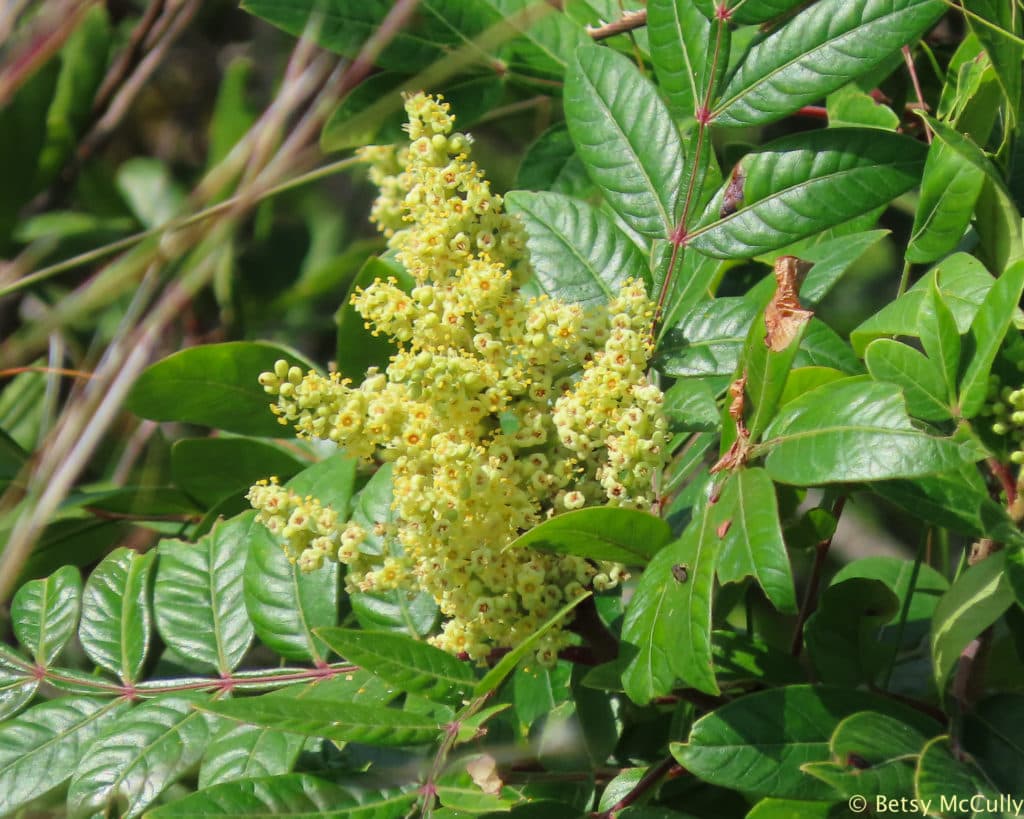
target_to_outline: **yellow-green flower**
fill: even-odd
[[[353,303],[373,333],[391,338],[399,348],[383,373],[371,368],[362,382],[302,372],[282,361],[260,378],[282,423],[291,423],[300,436],[333,441],[354,456],[392,462],[394,523],[382,525],[371,549],[362,526],[333,519],[314,498],[301,498],[272,482],[255,485],[248,495],[262,522],[284,541],[289,556],[311,570],[328,558],[345,564],[349,591],[426,591],[436,600],[445,620],[434,644],[481,661],[495,647],[514,647],[585,588],[610,589],[624,576],[621,566],[509,547],[519,535],[554,514],[588,505],[610,504],[646,508],[655,500],[654,479],[666,460],[667,432],[660,391],[646,376],[654,308],[641,281],[628,281],[609,305],[587,308],[548,297],[528,298],[519,288],[530,274],[523,231],[470,158],[471,139],[453,131],[453,118],[441,100],[418,94],[407,99],[410,145],[400,149],[373,147],[362,152],[381,191],[372,216],[417,284],[407,293],[393,280],[379,280],[354,294]],[[541,641],[538,660],[550,664],[571,638],[564,629],[554,629]]]

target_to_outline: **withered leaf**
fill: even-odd
[[[807,310],[801,307],[798,295],[800,284],[812,265],[793,256],[782,256],[777,259],[774,266],[774,274],[776,281],[776,291],[765,310],[766,344],[772,352],[780,352],[790,345],[813,315],[813,311]]]
[[[731,470],[742,466],[747,462],[750,443],[750,433],[746,426],[743,416],[745,399],[745,388],[747,381],[746,372],[731,383],[728,390],[731,398],[728,414],[736,422],[736,439],[725,454],[709,469],[712,474],[725,470]]]
[[[736,212],[743,200],[745,175],[738,163],[732,171],[729,182],[724,193],[722,203],[719,214],[720,218],[724,218]]]

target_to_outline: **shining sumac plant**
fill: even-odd
[[[1018,815],[1024,806],[1024,354],[1021,111],[1024,6],[1009,0],[537,0],[257,0],[185,3],[42,3],[5,12],[0,69],[0,322],[0,535],[0,583],[10,626],[0,653],[0,814],[93,816],[596,817],[835,817],[853,814]],[[224,58],[177,76],[193,105],[209,97],[205,120],[146,107],[182,43]]]

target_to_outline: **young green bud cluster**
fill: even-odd
[[[365,149],[381,191],[373,216],[417,284],[407,293],[393,280],[380,280],[354,294],[353,303],[372,332],[392,339],[399,348],[383,373],[372,368],[358,386],[338,376],[303,372],[283,361],[259,377],[281,422],[294,425],[299,436],[334,441],[352,455],[392,462],[393,521],[368,532],[356,524],[318,526],[323,507],[271,483],[254,486],[248,496],[261,521],[285,541],[289,555],[310,569],[331,558],[346,565],[349,591],[425,590],[435,598],[445,619],[435,645],[481,660],[495,647],[514,647],[585,588],[610,589],[624,576],[622,566],[509,546],[520,534],[555,514],[599,503],[648,509],[655,501],[654,478],[665,463],[668,436],[661,391],[646,378],[654,307],[641,281],[628,281],[608,304],[587,308],[545,296],[527,297],[519,288],[529,269],[522,229],[469,158],[470,138],[452,131],[453,119],[441,101],[419,94],[407,99],[411,147],[397,151]],[[541,663],[552,664],[571,636],[557,628],[543,638],[536,653]],[[395,173],[398,156],[406,158],[404,168]]]
[[[1010,460],[1015,464],[1024,464],[1024,387],[1016,389],[1008,386],[1003,386],[998,376],[993,374],[989,380],[988,400],[981,413],[992,418],[991,430],[995,434],[1008,437],[1014,447],[1010,454]]]

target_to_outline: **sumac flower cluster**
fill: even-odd
[[[340,376],[305,373],[283,361],[260,378],[282,423],[292,423],[300,436],[333,441],[354,456],[393,462],[394,523],[379,524],[374,539],[360,524],[338,522],[315,498],[303,498],[271,481],[255,485],[248,495],[262,522],[284,541],[289,556],[311,571],[328,559],[346,564],[349,591],[427,590],[446,618],[436,645],[481,660],[495,647],[513,647],[585,588],[611,588],[623,574],[622,566],[510,546],[520,534],[553,515],[592,504],[647,508],[655,501],[655,479],[667,456],[667,428],[660,389],[646,377],[653,307],[642,282],[629,280],[608,304],[587,308],[544,296],[528,297],[519,287],[530,272],[521,225],[506,212],[469,156],[470,138],[452,131],[453,120],[445,103],[421,94],[407,99],[411,145],[400,150],[376,147],[363,151],[381,191],[373,215],[397,257],[416,282],[408,293],[394,280],[380,280],[355,294],[352,301],[373,333],[389,336],[399,348],[383,373],[371,368],[358,386]],[[572,636],[564,629],[549,632],[538,648],[538,660],[551,664]]]

